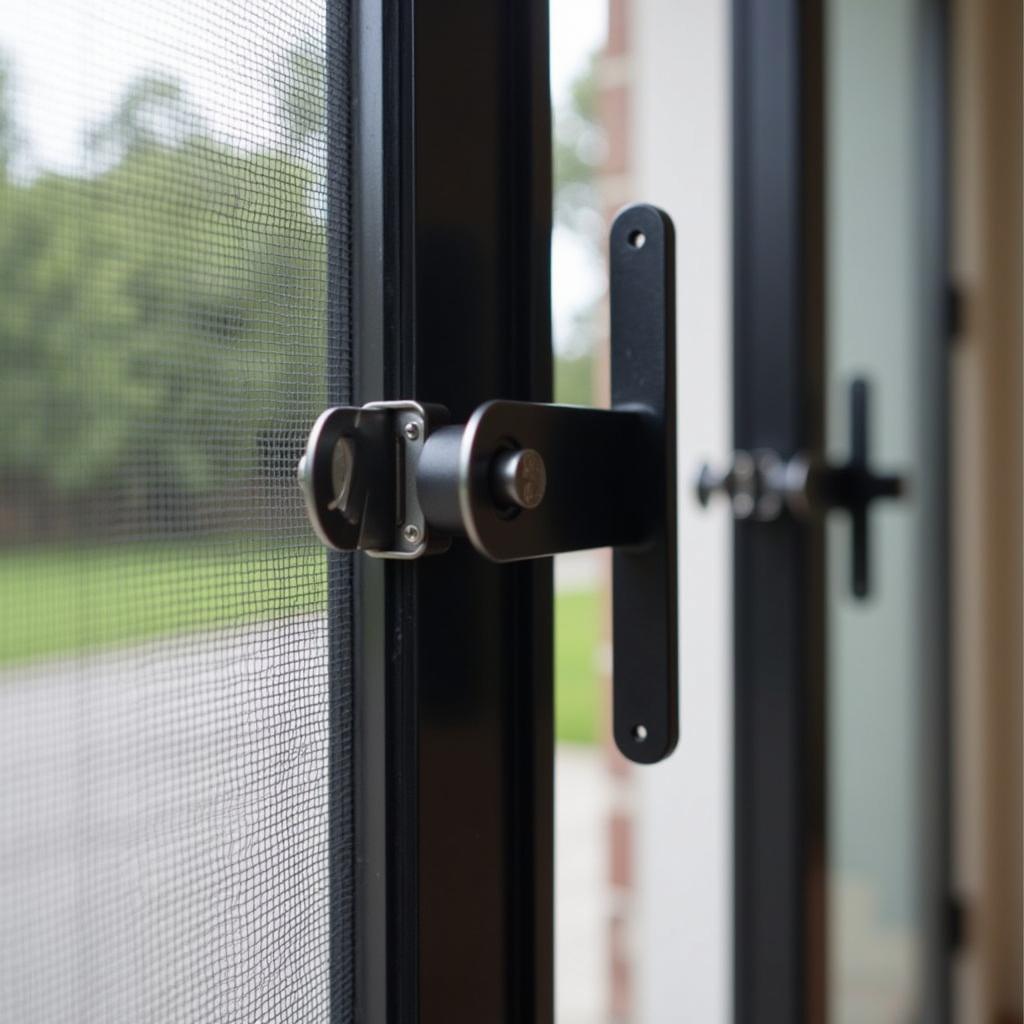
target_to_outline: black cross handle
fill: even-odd
[[[863,599],[870,593],[870,535],[868,517],[870,505],[878,499],[900,497],[905,491],[904,479],[898,475],[877,473],[872,470],[869,459],[870,386],[864,378],[857,378],[850,385],[850,453],[847,463],[832,465],[817,457],[801,452],[787,459],[770,449],[735,452],[729,465],[720,470],[706,464],[702,466],[696,484],[696,498],[706,506],[714,495],[721,494],[729,498],[735,519],[771,522],[787,511],[798,519],[814,521],[835,507],[847,510],[851,517],[851,591],[856,598]]]
[[[870,534],[868,515],[871,504],[878,499],[901,497],[905,492],[905,481],[900,475],[875,473],[870,464],[869,426],[871,393],[868,381],[862,377],[852,380],[849,391],[850,453],[848,461],[841,466],[820,465],[809,470],[803,497],[810,510],[847,509],[851,518],[851,591],[856,598],[863,599],[870,593]]]

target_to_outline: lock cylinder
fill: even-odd
[[[440,428],[428,437],[424,445],[417,470],[417,484],[421,506],[431,527],[450,534],[465,535],[459,499],[459,460],[464,430],[463,426],[446,426]]]
[[[418,462],[416,478],[420,504],[430,526],[443,532],[461,536],[467,533],[465,522],[470,485],[469,478],[474,471],[471,441],[463,426],[444,426],[427,438]],[[490,457],[486,472],[489,494],[499,515],[512,516],[539,508],[547,489],[547,474],[544,459],[536,449],[522,447],[511,438]]]

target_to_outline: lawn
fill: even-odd
[[[598,592],[594,590],[580,590],[556,594],[555,670],[556,692],[556,734],[559,742],[594,743],[599,735],[602,692],[598,666],[600,634],[600,605]]]
[[[314,612],[324,607],[325,593],[322,551],[312,546],[255,549],[251,543],[222,541],[215,543],[132,544],[82,548],[41,547],[0,553],[0,666],[94,649],[125,645],[145,639]],[[559,593],[556,602],[556,731],[559,741],[594,743],[598,731],[600,692],[596,666],[599,602],[594,591]]]

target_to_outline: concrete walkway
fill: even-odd
[[[77,656],[0,673],[0,1019],[29,1024],[68,1020],[93,1023],[326,1020],[328,927],[327,912],[326,640],[322,620],[310,618],[152,642],[99,654]],[[559,1024],[596,1024],[604,1004],[605,811],[600,754],[590,749],[566,748],[557,755],[557,935]]]
[[[556,1024],[600,1024],[607,1019],[608,997],[608,969],[609,901],[607,840],[610,791],[600,748],[559,745],[556,757]]]

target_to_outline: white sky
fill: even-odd
[[[549,0],[551,27],[550,48],[552,104],[557,118],[558,109],[567,101],[570,83],[593,52],[603,46],[607,33],[607,0]],[[554,344],[556,351],[564,351],[571,334],[573,321],[578,311],[586,309],[604,289],[603,266],[593,258],[589,245],[562,227],[555,227],[552,247],[552,300]]]
[[[16,118],[27,146],[29,168],[78,169],[83,159],[81,142],[85,129],[109,114],[128,84],[140,74],[157,70],[168,72],[184,84],[187,94],[214,131],[237,142],[258,144],[267,140],[267,125],[272,123],[274,58],[301,36],[322,33],[323,0],[288,0],[288,17],[273,16],[280,4],[261,0],[1,0],[0,49],[13,64]],[[565,102],[571,81],[593,51],[602,45],[607,31],[607,0],[551,0],[551,90],[555,112]],[[576,310],[587,305],[601,289],[600,271],[585,246],[563,229],[557,229],[553,243],[553,287],[556,346],[566,338]]]
[[[274,60],[303,35],[315,37],[322,33],[322,0],[291,0],[287,19],[267,15],[276,5],[265,0],[52,0],[4,0],[0,24],[0,48],[13,63],[17,120],[28,144],[33,167],[73,169],[82,161],[81,141],[84,128],[109,114],[129,83],[143,73],[163,70],[182,83],[192,102],[215,131],[235,141],[263,142],[274,106]]]
[[[555,107],[566,97],[571,80],[584,64],[592,52],[603,46],[607,32],[607,12],[608,0],[549,0],[551,32],[550,37],[550,55],[552,100]]]

